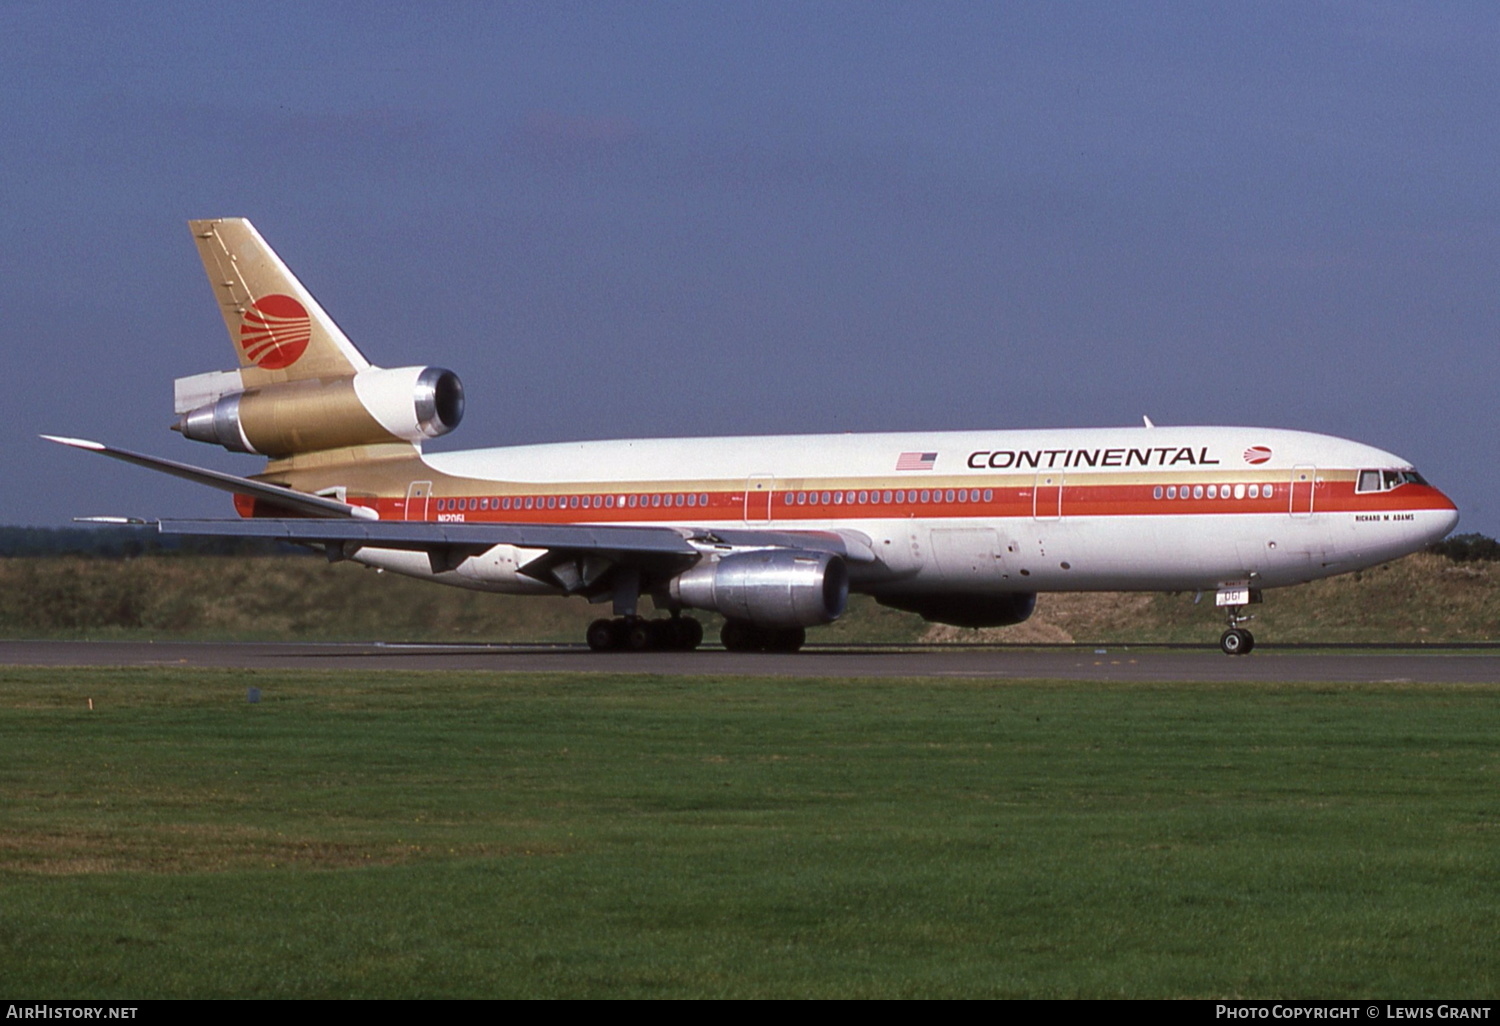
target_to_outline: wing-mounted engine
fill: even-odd
[[[715,611],[729,619],[769,628],[796,628],[834,622],[846,609],[849,583],[845,559],[832,553],[779,549],[768,549],[730,554],[702,564],[674,578],[668,587],[671,598],[687,607]]]
[[[244,389],[239,372],[222,372],[177,380],[175,409],[180,418],[172,428],[190,439],[221,445],[232,451],[261,454],[274,459],[307,452],[402,441],[415,444],[450,433],[462,420],[465,393],[456,373],[438,367],[366,368],[348,377],[295,380]]]

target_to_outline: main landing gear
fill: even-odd
[[[586,633],[586,641],[593,651],[625,650],[630,651],[670,650],[689,651],[697,648],[704,637],[702,623],[691,617],[674,616],[670,618],[649,620],[644,618],[627,616],[592,621]]]

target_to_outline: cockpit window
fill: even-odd
[[[1426,485],[1427,483],[1420,474],[1413,470],[1360,470],[1356,488],[1356,493],[1368,493],[1392,490],[1407,483]]]

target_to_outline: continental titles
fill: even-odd
[[[1089,467],[1122,467],[1207,466],[1218,465],[1221,461],[1209,457],[1208,447],[1166,447],[974,451],[967,459],[969,469],[1047,469]]]

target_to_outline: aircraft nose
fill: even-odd
[[[1430,519],[1430,525],[1432,534],[1431,541],[1436,542],[1450,534],[1456,527],[1460,520],[1460,514],[1456,506],[1451,499],[1444,493],[1438,492],[1442,499],[1446,504],[1446,509],[1433,510],[1433,515]]]

